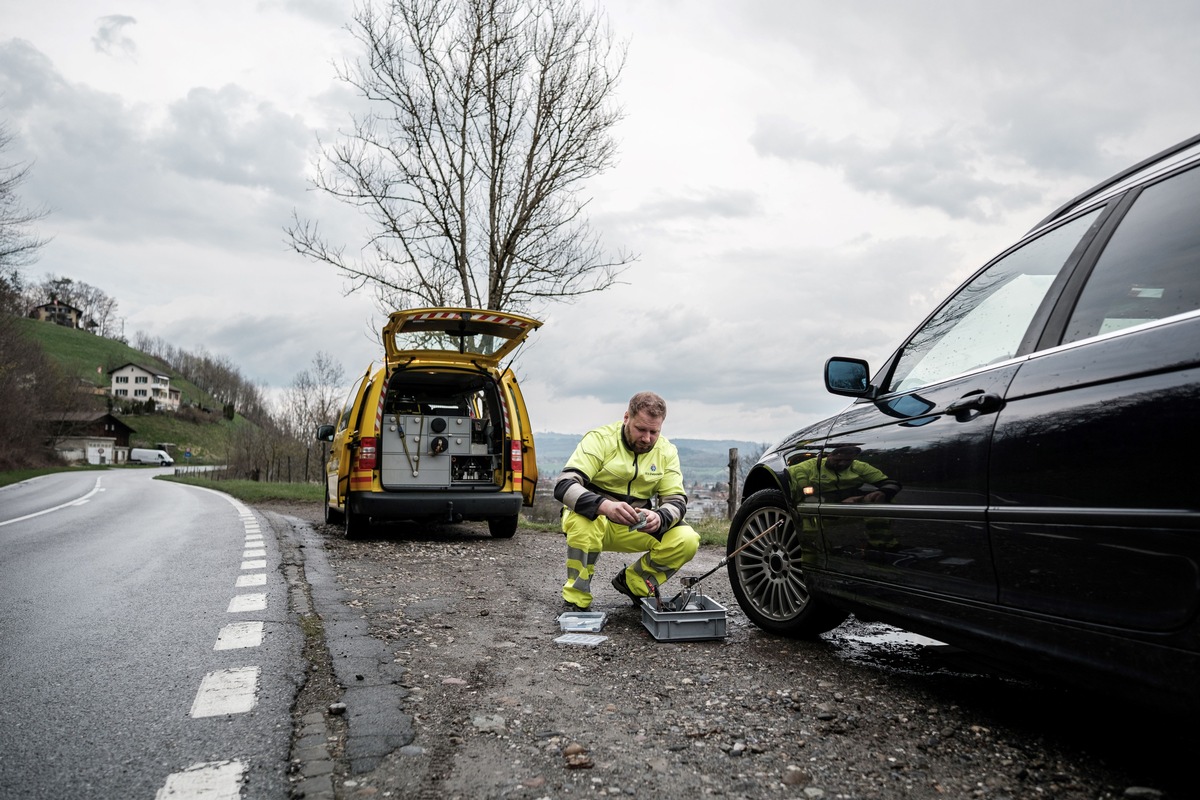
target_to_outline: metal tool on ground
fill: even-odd
[[[684,577],[679,580],[684,588],[669,601],[659,601],[658,611],[682,611],[687,609],[688,604],[692,602],[696,594],[696,585],[726,565],[744,549],[763,538],[783,524],[785,520],[781,519],[753,538],[744,543],[721,559],[717,565],[707,572],[697,577]],[[657,599],[657,586],[655,594]]]

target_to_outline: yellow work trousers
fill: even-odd
[[[635,595],[647,596],[653,593],[653,587],[660,586],[694,557],[699,545],[699,535],[685,523],[678,524],[664,533],[661,540],[622,524],[612,523],[603,515],[594,520],[567,510],[562,523],[567,540],[567,579],[562,590],[563,599],[582,608],[588,608],[592,602],[591,582],[599,556],[604,551],[629,553],[644,552],[643,556],[626,568],[626,584]]]

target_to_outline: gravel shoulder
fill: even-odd
[[[267,504],[270,511],[307,521],[318,536],[347,610],[353,611],[398,677],[400,710],[411,719],[411,741],[363,768],[335,741],[356,723],[327,711],[347,690],[316,665],[298,703],[298,714],[325,709],[334,741],[334,788],[338,798],[542,798],[595,797],[866,798],[935,797],[1180,798],[1194,795],[1189,765],[1198,737],[1175,733],[1173,721],[982,668],[954,650],[910,644],[888,627],[852,621],[815,642],[787,641],[762,633],[739,612],[723,568],[704,580],[701,590],[727,608],[725,639],[658,643],[642,625],[640,612],[607,584],[626,556],[605,553],[597,569],[595,607],[610,614],[597,646],[557,644],[564,548],[562,535],[521,529],[513,540],[492,540],[484,525],[390,526],[361,541],[348,541],[311,507]],[[697,576],[717,565],[724,552],[706,547],[682,573]]]

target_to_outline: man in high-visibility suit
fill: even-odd
[[[593,599],[591,582],[598,559],[602,551],[645,554],[618,573],[611,584],[637,604],[695,556],[700,537],[684,520],[687,502],[677,450],[660,432],[667,411],[664,399],[651,392],[640,392],[632,398],[622,420],[586,433],[556,481],[554,497],[565,505],[562,526],[567,539],[567,579],[561,591],[565,603],[578,609],[589,608]]]

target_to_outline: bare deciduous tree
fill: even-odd
[[[623,253],[608,257],[584,215],[583,183],[613,166],[616,147],[611,131],[622,115],[612,98],[624,60],[624,47],[614,44],[603,17],[580,0],[385,0],[381,9],[368,0],[357,12],[351,30],[367,51],[363,59],[340,66],[337,74],[371,104],[334,145],[324,145],[314,180],[315,187],[366,212],[371,222],[369,239],[360,256],[326,240],[317,223],[296,218],[287,231],[292,248],[305,256],[333,265],[358,288],[372,288],[381,309],[390,310],[412,304],[519,309],[547,301],[567,299],[610,287],[633,256]]]
[[[279,419],[279,426],[284,433],[303,445],[304,468],[303,473],[305,479],[314,478],[321,473],[320,466],[324,448],[314,447],[314,434],[318,425],[333,422],[337,417],[345,388],[345,377],[343,367],[329,354],[319,350],[314,357],[310,368],[302,371],[295,376],[291,385],[282,395]]]
[[[48,273],[40,283],[34,286],[31,293],[36,305],[57,300],[80,310],[84,326],[98,335],[110,338],[117,334],[120,321],[116,313],[117,301],[102,290],[85,282]]]
[[[30,232],[30,225],[47,215],[45,210],[29,210],[20,200],[18,189],[27,180],[30,168],[28,164],[0,163],[0,311],[11,313],[18,312],[23,290],[23,282],[19,268],[35,261],[38,251],[49,241]],[[12,142],[12,136],[6,126],[0,123],[0,153],[6,151]]]

